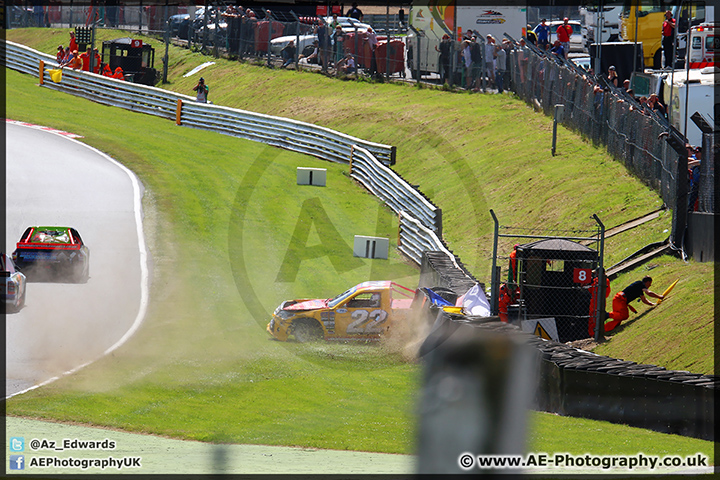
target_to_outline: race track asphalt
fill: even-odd
[[[12,253],[18,240],[28,226],[71,226],[76,228],[90,249],[90,279],[85,283],[28,282],[26,304],[20,312],[6,315],[6,398],[92,362],[127,338],[141,322],[147,300],[147,274],[144,242],[140,221],[140,185],[131,172],[98,151],[65,136],[6,122],[6,252]]]

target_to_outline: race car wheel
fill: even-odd
[[[301,343],[316,341],[322,338],[323,334],[322,328],[315,321],[308,319],[300,319],[293,322],[293,334],[296,340]]]

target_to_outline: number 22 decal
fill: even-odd
[[[347,334],[375,334],[383,332],[380,326],[386,321],[388,314],[386,311],[377,309],[371,312],[364,310],[355,310],[351,315],[351,317],[354,321],[347,326]]]

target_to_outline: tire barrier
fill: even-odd
[[[467,270],[457,258],[457,268],[446,252],[430,251],[424,251],[422,257],[419,287],[428,287],[434,290],[436,287],[447,288],[453,292],[458,296],[462,295],[475,285],[479,283],[482,290],[485,291],[485,285],[477,281]]]
[[[714,394],[720,385],[720,376],[698,374],[685,371],[671,370],[655,365],[646,365],[599,355],[523,332],[517,326],[499,321],[498,317],[482,318],[450,314],[432,306],[431,302],[423,302],[424,318],[434,324],[427,340],[437,343],[439,332],[446,336],[458,329],[476,328],[495,333],[501,332],[518,338],[536,348],[540,355],[537,377],[538,388],[534,396],[534,409],[557,414],[612,422],[667,433],[714,441]],[[467,273],[442,257],[434,258],[436,252],[426,252],[421,273],[421,286],[437,285],[451,288],[452,282],[445,279],[463,278]],[[457,293],[462,295],[465,284],[461,280],[457,285]],[[421,355],[427,354],[428,346],[420,349]]]

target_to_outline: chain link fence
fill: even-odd
[[[174,43],[208,54],[261,63],[274,67],[332,69],[336,74],[351,55],[356,69],[342,72],[405,77],[405,44],[397,35],[405,33],[407,28],[399,15],[373,15],[367,17],[378,34],[377,48],[373,50],[369,44],[366,32],[369,24],[338,17],[342,31],[336,31],[330,23],[332,17],[323,17],[327,35],[320,34],[321,17],[301,14],[309,11],[307,6],[297,6],[298,14],[291,10],[270,10],[262,7],[250,8],[217,6],[201,7],[169,5],[149,5],[103,6],[50,4],[43,7],[10,7],[7,18],[7,28],[39,27],[70,27],[93,25],[99,28],[116,28],[170,39]]]
[[[526,331],[561,343],[593,337],[596,320],[600,312],[604,312],[605,303],[597,298],[597,274],[603,266],[603,246],[604,228],[600,222],[595,230],[556,231],[552,233],[514,227],[500,226],[493,213],[495,223],[495,237],[494,241],[492,311],[498,315],[502,321],[516,324]]]
[[[659,192],[667,205],[674,207],[677,198],[678,166],[678,155],[660,135],[670,130],[667,119],[642,106],[619,89],[553,55],[547,56],[529,47],[517,47],[511,53],[510,58],[513,89],[518,96],[551,116],[555,105],[564,105],[564,114],[561,120],[564,125],[580,133],[597,145],[604,145],[611,155],[626,166],[634,175]],[[714,171],[707,169],[698,188],[709,199],[714,183]],[[713,212],[715,207],[704,201],[701,211]]]

